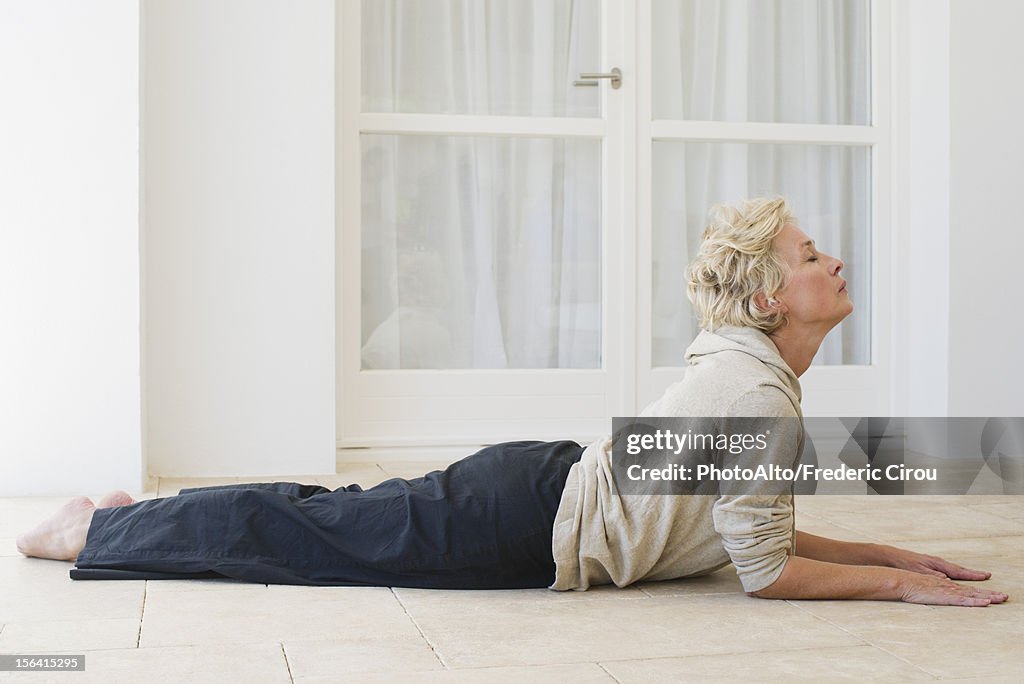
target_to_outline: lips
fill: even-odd
[[[847,283],[844,279],[842,282],[842,286],[839,288],[839,292],[847,291],[846,290]]]

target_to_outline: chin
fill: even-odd
[[[832,328],[838,325],[854,311],[854,307],[852,302],[848,302],[846,306],[840,308],[836,315],[832,321]]]
[[[847,306],[844,310],[840,317],[839,321],[841,321],[850,315],[854,310],[854,305],[852,301],[849,301]]]

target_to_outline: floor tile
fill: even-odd
[[[115,619],[97,619],[70,621],[45,621],[17,622],[6,625],[0,636],[0,653],[51,653],[59,651],[80,651],[96,649],[136,648],[139,626],[139,617]]]
[[[923,540],[906,540],[894,544],[895,546],[933,555],[938,555],[962,564],[962,560],[977,559],[997,559],[1003,564],[1024,568],[1024,536],[1000,536],[998,537],[984,537]]]
[[[144,682],[148,684],[222,684],[226,682],[242,682],[257,684],[291,684],[288,669],[281,645],[277,643],[258,644],[140,648],[85,651],[85,671],[72,673],[53,673],[53,679],[47,678],[45,673],[18,673],[10,681],[42,682],[51,681],[57,684],[105,684],[127,682]],[[7,681],[0,672],[0,682]]]
[[[611,585],[602,585],[583,591],[554,591],[546,588],[530,589],[521,589],[473,590],[469,592],[458,590],[417,589],[407,588],[394,588],[393,590],[404,606],[407,598],[428,598],[449,595],[456,599],[470,592],[477,601],[524,602],[544,601],[548,603],[567,602],[574,603],[588,601],[649,600],[649,595],[643,592],[638,584],[622,588]]]
[[[1010,675],[986,675],[978,677],[956,678],[943,678],[940,680],[944,684],[951,684],[955,683],[968,684],[1020,684],[1021,678],[1019,673]]]
[[[9,556],[14,556],[16,557],[21,555],[17,549],[15,536],[11,536],[9,537],[0,537],[0,557]]]
[[[875,613],[865,609],[868,605],[859,601],[855,610],[837,604],[842,602],[800,602],[800,608],[824,617],[828,622],[936,676],[943,677],[962,677],[1005,674],[1024,670],[1024,652],[1020,648],[1024,635],[1024,615],[1018,604],[1010,603],[979,608],[943,606],[919,606],[920,610],[896,610],[895,607],[916,608],[907,604],[894,604]]]
[[[147,598],[160,594],[186,592],[199,592],[222,591],[226,590],[235,591],[265,592],[268,586],[261,583],[252,583],[227,578],[221,579],[169,580],[147,580]]]
[[[614,684],[615,680],[597,664],[591,663],[568,664],[525,667],[504,667],[461,669],[423,672],[417,672],[413,675],[394,673],[359,673],[357,677],[350,678],[340,675],[295,679],[296,684],[328,684],[341,681],[354,681],[363,684],[392,684],[396,682],[415,681],[419,684],[521,684],[526,681],[532,684]]]
[[[267,641],[343,639],[371,635],[419,640],[419,632],[389,589],[354,587],[306,587],[271,585],[266,591],[238,590],[154,593],[147,598],[142,630],[142,646],[205,645],[220,643],[255,643]]]
[[[137,618],[141,612],[146,583],[137,581],[74,581],[69,578],[70,563],[17,556],[0,558],[0,622],[15,623],[38,621],[76,621],[103,618]]]
[[[861,641],[784,602],[755,599],[742,595],[675,597],[627,601],[566,601],[562,599],[523,601],[479,598],[474,592],[436,592],[402,596],[404,606],[450,668],[548,664],[605,659],[633,659],[756,650],[764,643],[778,638],[778,625],[785,624],[792,647],[849,645]]]
[[[742,594],[743,590],[738,577],[734,568],[730,565],[715,572],[704,576],[657,582],[645,582],[637,585],[644,593],[652,597],[665,596],[691,596],[726,593]]]
[[[911,682],[934,681],[931,675],[883,651],[871,646],[830,647],[794,650],[786,650],[786,644],[783,638],[776,649],[759,652],[696,656],[683,658],[663,658],[647,660],[605,661],[600,664],[621,684],[672,684],[683,681],[718,682],[770,681],[829,682]]]
[[[1024,501],[1008,503],[968,504],[971,509],[1019,521],[1024,521]]]
[[[1024,535],[1024,522],[1009,519],[981,511],[968,506],[913,500],[917,497],[861,497],[865,499],[889,499],[869,505],[865,503],[838,505],[832,508],[819,508],[814,514],[833,524],[885,541],[968,537]]]
[[[898,601],[832,600],[790,600],[790,604],[826,621],[844,625],[863,622],[868,623],[896,619],[916,620],[925,623],[929,620],[935,607],[926,605],[905,603]]]
[[[283,642],[291,673],[297,681],[307,677],[337,677],[357,673],[427,671],[443,669],[443,665],[429,645],[422,637],[397,636],[389,638],[367,635],[329,640],[303,641],[287,639]]]
[[[795,514],[796,520],[796,529],[805,532],[818,536],[844,541],[859,542],[877,542],[878,540],[863,533],[855,531],[820,518],[803,513],[798,509]]]

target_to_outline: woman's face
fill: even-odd
[[[801,230],[793,224],[787,224],[773,242],[775,250],[790,267],[791,277],[786,286],[774,296],[786,314],[790,325],[818,327],[827,326],[826,330],[834,326],[853,311],[853,306],[846,289],[846,281],[839,275],[844,265],[840,259],[828,255],[816,249],[812,240]]]

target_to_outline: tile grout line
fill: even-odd
[[[864,644],[883,652],[907,664],[916,670],[925,674],[934,679],[939,678],[936,674],[924,669],[911,661],[888,650],[866,638],[859,635],[828,619],[815,614],[791,600],[786,600],[787,603],[836,628],[863,642]]]
[[[605,668],[603,664],[599,662],[594,663],[602,670],[617,684],[621,684],[621,681],[616,678],[610,671]]]
[[[149,580],[144,580],[144,589],[142,605],[139,618],[139,626],[137,634],[136,649],[141,648],[141,640],[146,603],[148,596],[148,584]]]
[[[290,664],[285,647],[283,642],[279,642],[281,648],[281,652],[284,658],[289,678],[290,684],[294,684],[294,678],[293,674],[291,670]]]
[[[431,650],[442,666],[444,670],[449,670],[450,668],[435,645],[426,635],[416,620],[411,614],[393,587],[389,587],[389,589],[400,605],[407,616],[416,628],[423,639],[431,649]]]

